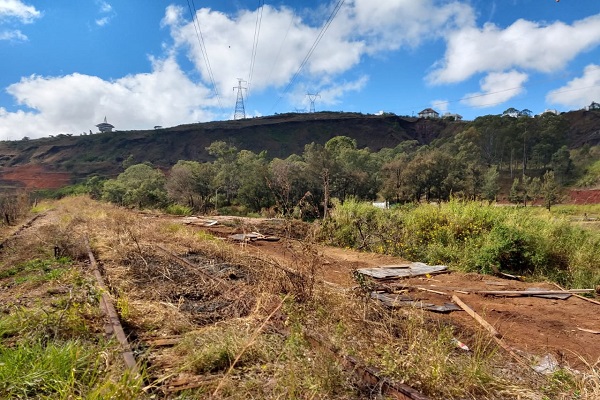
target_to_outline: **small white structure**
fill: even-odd
[[[105,115],[104,122],[101,123],[96,125],[96,126],[99,130],[101,133],[108,132],[112,132],[112,131],[114,128],[115,127],[111,124],[107,122],[107,119]]]
[[[450,119],[456,121],[461,121],[463,118],[463,116],[459,114],[447,112],[443,115],[444,120],[445,119]]]
[[[421,118],[428,118],[435,119],[439,118],[439,113],[431,108],[427,108],[418,113],[418,117]]]

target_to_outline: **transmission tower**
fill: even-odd
[[[315,111],[315,102],[317,98],[320,98],[320,96],[317,92],[316,94],[307,93],[310,103],[310,113],[314,113]]]
[[[243,94],[243,90],[247,90],[248,89],[242,86],[242,82],[247,82],[242,79],[238,77],[238,86],[233,88],[233,90],[237,90],[237,96],[234,114],[234,120],[240,119],[244,119],[246,118],[244,102]]]

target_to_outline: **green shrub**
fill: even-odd
[[[322,238],[335,245],[397,256],[413,261],[447,265],[458,270],[490,273],[496,269],[503,271],[549,279],[569,286],[584,287],[600,284],[600,271],[597,267],[600,263],[600,234],[574,226],[567,220],[540,208],[504,207],[452,200],[440,205],[425,204],[409,207],[400,207],[388,210],[377,209],[366,203],[351,201],[336,205],[329,218],[322,226]],[[565,215],[576,211],[565,212],[561,209],[560,214]]]
[[[181,205],[177,204],[172,204],[168,206],[167,206],[165,210],[167,214],[182,216],[188,216],[192,215],[193,211],[191,207]]]

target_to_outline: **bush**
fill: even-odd
[[[322,238],[336,245],[398,256],[413,261],[447,265],[456,270],[490,273],[496,269],[503,271],[550,279],[569,286],[584,287],[600,284],[600,273],[596,266],[600,264],[600,234],[573,226],[565,219],[555,217],[546,210],[539,208],[498,207],[472,202],[453,201],[439,205],[424,204],[417,207],[404,207],[388,210],[377,209],[366,203],[351,201],[336,205],[328,220],[323,223]]]
[[[191,216],[193,211],[191,207],[181,205],[177,204],[172,204],[168,206],[167,206],[165,210],[166,213],[173,215],[184,216]]]

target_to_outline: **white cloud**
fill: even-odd
[[[457,1],[444,2],[431,0],[394,0],[388,1],[354,0],[346,11],[345,20],[340,25],[346,26],[349,34],[358,35],[365,38],[369,45],[368,51],[372,53],[381,50],[397,49],[402,46],[415,47],[429,39],[441,37],[453,30],[474,25],[475,21],[475,15],[471,6]]]
[[[151,73],[131,75],[114,81],[106,81],[94,76],[75,74],[59,77],[43,77],[34,75],[23,79],[19,82],[8,87],[7,92],[15,97],[19,104],[28,107],[29,111],[20,110],[15,112],[0,111],[0,139],[19,139],[25,136],[33,138],[59,133],[77,133],[91,129],[105,117],[120,130],[150,128],[156,125],[169,126],[212,119],[215,117],[204,109],[213,107],[217,104],[211,97],[209,90],[190,81],[172,58],[164,60],[152,60],[153,68]]]
[[[480,81],[481,92],[466,94],[460,102],[471,106],[481,108],[494,106],[503,103],[524,92],[523,84],[529,79],[527,74],[512,70],[512,71],[500,73],[496,72],[489,73],[485,78]]]
[[[439,110],[440,113],[445,113],[448,111],[449,105],[449,101],[447,100],[433,100],[431,103],[431,107],[434,109]]]
[[[0,32],[0,41],[4,40],[11,41],[27,41],[28,37],[25,35],[19,30],[13,30],[9,31],[4,31]]]
[[[99,2],[100,12],[105,13],[109,13],[113,10],[112,7],[109,3],[102,1]]]
[[[112,6],[108,3],[104,1],[98,1],[96,2],[98,5],[100,14],[108,14],[96,19],[95,24],[100,27],[108,25],[111,20],[117,15],[113,10]]]
[[[458,2],[390,0],[383,2],[374,2],[370,0],[355,0],[348,3],[339,13],[315,49],[301,73],[301,78],[321,82],[335,78],[357,66],[365,55],[373,55],[403,47],[414,47],[426,40],[440,37],[450,30],[474,24],[474,12],[470,6]],[[312,26],[302,20],[287,7],[276,8],[265,4],[263,11],[260,36],[250,88],[255,92],[271,87],[282,89],[288,85],[312,47],[321,30],[321,26]],[[238,77],[247,79],[250,65],[257,11],[244,11],[230,15],[204,8],[196,12],[214,79],[221,94],[230,92]],[[184,8],[172,5],[167,8],[162,25],[169,27],[177,48],[187,48],[189,57],[201,73],[204,82],[211,82],[204,55],[201,50],[196,30]],[[330,9],[323,12],[323,19],[331,13]],[[338,95],[343,97],[343,92],[337,90]],[[322,87],[312,89],[321,91]]]
[[[557,22],[547,25],[520,19],[504,29],[490,23],[485,24],[482,28],[467,26],[452,33],[447,37],[448,45],[444,58],[428,77],[429,82],[436,84],[459,82],[463,81],[478,73],[503,71],[513,68],[528,69],[548,73],[561,69],[580,53],[600,45],[600,13],[569,24]]]
[[[0,0],[0,21],[4,20],[2,19],[14,18],[18,20],[23,23],[30,23],[41,16],[41,13],[33,6],[28,5],[19,0]]]
[[[600,102],[600,65],[590,64],[584,69],[583,76],[573,79],[564,86],[548,93],[546,97],[546,101],[552,104],[557,104],[569,107],[580,108],[590,105],[591,101]]]
[[[104,18],[96,19],[95,21],[96,25],[100,26],[101,27],[107,25],[110,21],[111,17],[102,17]]]
[[[151,73],[131,75],[112,81],[76,73],[57,77],[29,76],[8,87],[7,91],[23,109],[13,112],[0,109],[0,138],[20,139],[24,136],[37,137],[60,133],[76,133],[89,130],[106,116],[118,130],[139,129],[156,125],[169,126],[183,123],[215,119],[219,103],[213,94],[211,81],[199,43],[196,31],[185,8],[172,5],[167,7],[161,25],[169,30],[174,43],[163,46],[167,60],[154,61]],[[305,102],[307,90],[320,93],[319,104],[337,104],[346,93],[362,90],[369,80],[368,74],[339,83],[340,76],[358,65],[363,57],[380,54],[403,47],[414,47],[428,40],[441,37],[449,31],[473,25],[473,8],[457,1],[427,0],[418,1],[392,0],[381,2],[355,0],[348,1],[318,45],[299,77],[287,94],[292,104]],[[321,30],[321,26],[305,22],[289,8],[264,5],[260,35],[249,93],[257,93],[269,89],[284,90],[290,83]],[[234,104],[237,77],[247,79],[250,65],[257,11],[242,10],[233,16],[203,8],[197,14],[213,76],[223,105]],[[195,84],[175,61],[181,51],[186,51],[200,74],[203,84]],[[115,12],[107,2],[98,2],[99,10],[98,25],[105,25]]]

